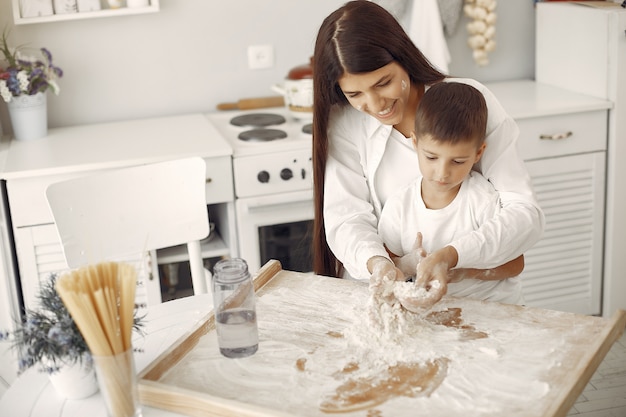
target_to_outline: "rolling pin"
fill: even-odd
[[[284,106],[285,105],[283,96],[274,96],[270,97],[249,98],[241,99],[237,102],[231,103],[220,103],[216,106],[218,110],[245,110],[261,108],[274,107]]]

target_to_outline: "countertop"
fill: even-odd
[[[156,162],[168,159],[196,156],[207,158],[232,155],[232,149],[203,114],[182,115],[48,129],[48,136],[40,139],[27,141],[12,140],[7,145],[4,141],[0,149],[0,178],[8,180],[28,177],[70,173],[130,166],[139,164]]]
[[[484,83],[494,94],[511,117],[517,120],[522,119],[599,110],[606,110],[612,108],[612,102],[601,98],[597,98],[529,80],[516,80],[488,83]]]

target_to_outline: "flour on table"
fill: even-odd
[[[264,288],[257,300],[257,312],[259,331],[259,351],[248,358],[230,359],[220,356],[214,332],[201,337],[197,345],[160,380],[177,387],[207,393],[214,397],[228,399],[292,415],[317,417],[337,413],[347,416],[412,417],[417,415],[440,417],[539,415],[538,404],[550,389],[545,377],[545,359],[552,358],[554,365],[561,360],[557,341],[549,340],[551,331],[525,323],[491,318],[490,313],[494,306],[445,296],[433,309],[422,314],[409,313],[397,303],[376,304],[370,297],[368,287],[339,279],[305,279],[282,282],[282,286]],[[379,308],[378,313],[372,314],[373,307]]]

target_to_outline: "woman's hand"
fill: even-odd
[[[386,303],[390,304],[394,302],[395,298],[393,294],[393,286],[396,281],[404,281],[405,277],[403,273],[390,259],[380,256],[376,256],[369,259],[367,265],[368,269],[371,273],[369,284],[370,291],[374,297],[379,299]]]

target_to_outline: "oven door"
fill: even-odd
[[[312,272],[312,257],[311,244],[313,225],[313,195],[312,190],[302,191],[255,197],[236,199],[236,211],[240,252],[240,257],[246,260],[252,273],[256,271],[270,259],[276,259],[280,261],[283,269],[292,271],[305,272]]]

